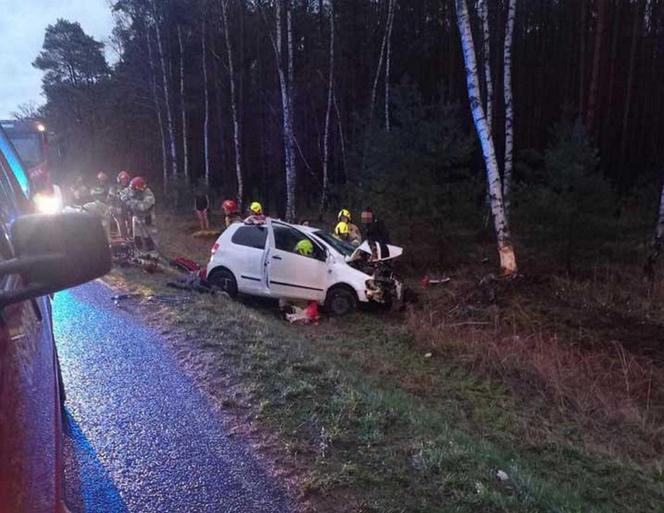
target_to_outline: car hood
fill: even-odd
[[[391,260],[403,255],[403,248],[392,245],[378,244],[378,258],[374,260],[374,262]],[[361,253],[365,253],[372,256],[372,251],[368,241],[364,241],[350,256],[346,258],[347,263],[359,258]]]

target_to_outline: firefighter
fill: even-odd
[[[131,216],[127,207],[126,202],[129,196],[130,190],[129,186],[131,177],[128,172],[123,170],[116,176],[116,185],[110,188],[108,196],[108,202],[111,208],[112,215],[115,220],[122,238],[127,238],[131,229]]]
[[[108,192],[103,186],[95,186],[90,192],[92,201],[82,206],[83,210],[99,217],[105,232],[110,243],[110,231],[111,209],[110,205],[108,203]]]
[[[266,216],[263,214],[263,210],[262,206],[259,202],[253,201],[249,208],[250,215],[244,220],[245,224],[264,224],[266,220]]]
[[[97,183],[95,188],[102,187],[106,192],[107,195],[109,191],[108,175],[104,171],[99,171],[96,178],[97,178]]]
[[[140,251],[147,253],[151,256],[155,256],[157,249],[157,231],[154,216],[155,196],[148,187],[144,178],[137,176],[130,181],[130,190],[126,202],[128,208],[131,213],[132,219],[132,225],[136,247]]]
[[[227,227],[234,223],[242,221],[238,205],[236,201],[232,199],[228,199],[223,202],[222,207],[224,214],[226,227]]]
[[[73,206],[81,206],[91,201],[89,188],[87,186],[83,177],[79,175],[71,187],[72,201]]]
[[[355,246],[359,246],[362,239],[361,233],[358,227],[352,223],[352,217],[350,211],[346,209],[342,209],[338,215],[338,223],[335,228],[335,236],[341,240],[345,241]]]

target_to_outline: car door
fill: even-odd
[[[267,290],[267,284],[264,279],[264,272],[268,234],[267,226],[249,225],[242,225],[235,230],[231,238],[229,251],[232,264],[231,268],[235,273],[239,291],[246,294],[264,295]]]
[[[272,296],[281,298],[314,300],[320,302],[324,300],[329,273],[329,267],[326,261],[326,251],[315,241],[302,232],[288,225],[271,220],[269,238],[269,254],[266,261],[267,279]],[[314,247],[314,252],[312,256],[304,256],[295,252],[295,247],[303,238],[311,241]]]
[[[60,511],[61,491],[61,418],[55,350],[50,321],[50,307],[48,298],[43,297],[14,304],[0,309],[0,456],[0,510],[16,513],[36,513]],[[17,184],[8,174],[7,162],[0,152],[0,260],[12,259],[12,249],[9,235],[11,222],[24,212],[25,200]],[[21,278],[16,275],[0,275],[0,290],[9,292],[22,286]]]

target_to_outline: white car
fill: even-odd
[[[377,248],[378,255],[371,259],[371,250],[367,241],[357,249],[316,228],[293,225],[268,218],[264,224],[258,225],[234,223],[224,231],[213,246],[211,258],[207,268],[207,281],[227,291],[231,296],[242,294],[280,299],[312,300],[324,305],[332,315],[343,315],[353,311],[359,302],[393,303],[402,300],[402,282],[392,273],[390,261],[404,253],[401,247],[382,245]],[[300,241],[309,239],[314,249],[312,256],[304,256],[294,251]]]

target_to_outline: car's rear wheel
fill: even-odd
[[[349,288],[344,286],[337,286],[328,291],[324,306],[327,312],[334,316],[344,316],[354,311],[357,307],[357,298],[355,292]]]
[[[233,298],[237,296],[238,290],[237,282],[232,272],[225,268],[219,268],[213,270],[208,277],[207,280],[211,285],[215,286],[229,294]]]

